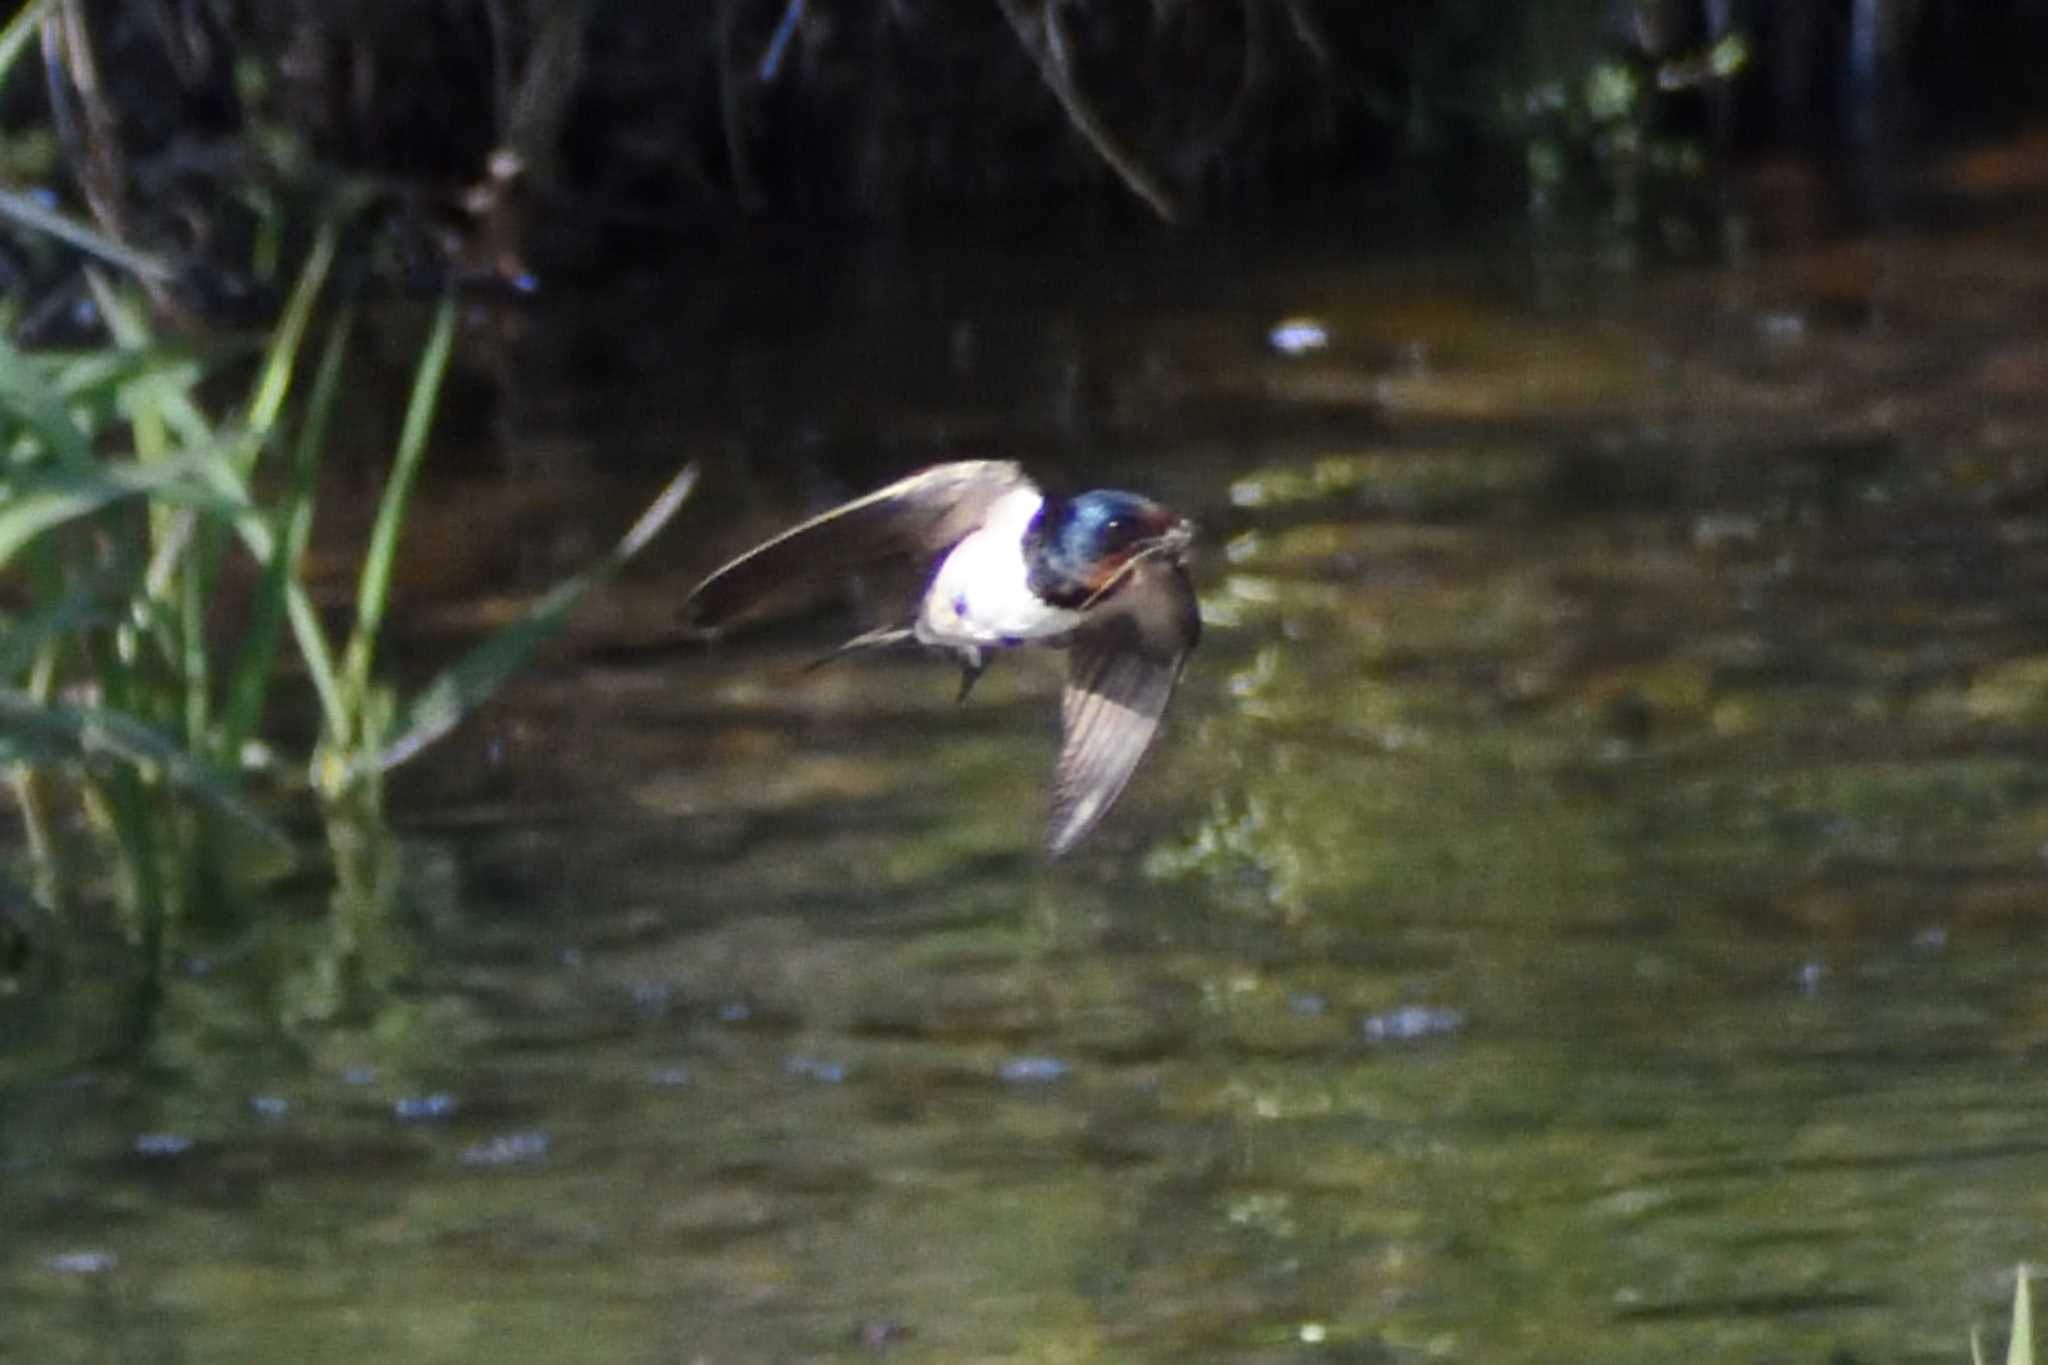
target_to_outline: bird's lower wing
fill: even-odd
[[[1153,739],[1199,630],[1193,590],[1179,569],[1162,566],[1138,588],[1154,598],[1149,611],[1119,615],[1101,625],[1076,632],[1070,646],[1067,681],[1062,698],[1062,745],[1054,783],[1053,808],[1047,835],[1048,855],[1059,858],[1081,840],[1121,794]]]
[[[759,600],[790,583],[898,558],[936,554],[976,528],[998,498],[1031,484],[1017,464],[1000,461],[962,461],[934,466],[801,524],[717,570],[694,589],[683,607],[686,624],[702,631],[717,630]]]

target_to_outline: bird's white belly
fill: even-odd
[[[916,627],[918,638],[930,644],[966,646],[998,646],[1066,634],[1082,621],[1082,613],[1048,605],[1030,590],[1021,537],[1039,500],[1031,494],[1028,502],[999,508],[984,527],[963,539],[941,564],[924,599]]]

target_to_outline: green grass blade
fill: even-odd
[[[367,696],[372,658],[385,609],[399,534],[415,478],[422,462],[432,417],[451,351],[457,310],[452,294],[439,305],[416,375],[391,471],[387,478],[366,554],[356,600],[356,621],[345,653],[342,677],[345,708],[353,716],[359,712]],[[334,736],[344,747],[353,740],[352,734]]]
[[[268,345],[244,420],[249,434],[248,454],[239,471],[246,476],[255,454],[275,426],[291,384],[307,325],[335,258],[338,230],[332,218],[322,223],[311,252]]]
[[[131,462],[105,462],[86,472],[57,471],[17,474],[0,488],[0,568],[5,568],[28,543],[64,524],[93,514],[124,499],[144,497],[235,520],[251,512],[246,499],[213,488],[193,476],[203,472],[203,460],[195,455],[178,461],[144,465]]]
[[[330,734],[341,735],[348,733],[350,711],[343,693],[340,674],[319,617],[303,585],[293,579],[287,589],[286,613],[321,706],[323,718]],[[205,482],[199,493],[173,487],[175,492],[193,505],[220,513],[233,513],[233,523],[246,547],[259,564],[268,565],[278,552],[279,539],[268,521],[255,511],[230,460],[217,455],[193,461],[194,472]],[[5,508],[0,506],[0,530],[5,528]],[[5,565],[5,555],[0,553],[0,567]],[[166,553],[176,547],[166,544]]]
[[[345,735],[349,724],[347,704],[334,654],[310,597],[300,583],[292,582],[287,589],[286,608],[294,639],[315,689],[328,735]]]
[[[97,596],[87,584],[76,584],[52,599],[37,602],[27,616],[17,622],[0,618],[0,679],[13,681],[34,669],[46,649],[94,623],[102,614]]]
[[[0,81],[10,72],[26,44],[36,37],[40,25],[46,13],[52,6],[53,0],[29,0],[0,31]]]
[[[136,454],[146,458],[170,449],[165,433],[174,432],[187,446],[210,446],[220,443],[218,434],[193,397],[202,376],[202,368],[178,348],[160,343],[152,334],[145,312],[132,298],[113,286],[99,271],[88,269],[84,273],[97,307],[117,345],[114,355],[130,359],[127,372],[115,371],[116,408],[131,422]],[[71,371],[66,370],[65,394],[76,403],[77,386]]]
[[[78,249],[145,279],[165,283],[175,278],[176,272],[170,265],[156,257],[128,246],[56,210],[47,207],[31,196],[14,191],[0,190],[0,215],[56,238]]]
[[[291,845],[277,828],[235,791],[232,784],[170,739],[132,717],[113,710],[40,700],[14,688],[0,688],[0,741],[13,748],[14,761],[75,763],[96,770],[111,764],[140,778],[155,775],[169,788],[227,816],[282,848]]]
[[[189,571],[179,577],[178,676],[184,691],[184,731],[186,747],[194,753],[207,753],[212,668],[207,636],[208,575]]]
[[[130,942],[135,946],[151,945],[146,961],[157,963],[164,921],[170,908],[166,897],[156,835],[140,775],[131,767],[121,766],[92,783],[121,852],[121,867],[133,889],[134,913],[128,927]]]
[[[217,753],[222,762],[232,762],[257,729],[274,669],[277,646],[313,520],[316,474],[331,426],[353,326],[353,310],[345,307],[330,329],[296,441],[292,482],[283,499],[281,533],[267,564],[239,655],[230,672]]]
[[[164,346],[151,355],[138,347],[117,346],[88,352],[66,352],[43,350],[21,356],[22,361],[36,368],[44,383],[66,404],[75,409],[93,409],[102,422],[115,408],[121,388],[151,370],[189,364],[193,357]],[[87,272],[88,282],[98,283],[98,272]]]
[[[542,596],[522,618],[501,628],[436,677],[400,714],[395,727],[397,738],[377,758],[379,766],[389,770],[443,736],[499,688],[564,624],[569,614],[586,593],[609,578],[649,542],[674,515],[696,485],[697,469],[691,464],[672,479],[617,544],[603,558]]]
[[[42,372],[19,351],[0,339],[0,413],[21,424],[42,443],[56,462],[78,469],[89,468],[94,462],[90,443]]]
[[[228,531],[218,520],[201,520],[194,511],[156,501],[148,511],[151,557],[142,592],[153,603],[175,601],[176,628],[164,631],[165,646],[176,653],[171,676],[182,686],[183,734],[194,753],[209,752],[208,735],[211,724],[212,664],[206,633],[207,604],[218,578]],[[151,363],[120,389],[118,405],[129,423],[129,442],[137,458],[147,464],[169,459],[176,452],[170,434],[175,428],[193,444],[212,448],[215,436],[190,396],[196,373],[179,374],[172,367]],[[98,307],[119,348],[156,358],[150,326],[139,305],[90,267],[84,272]]]
[[[80,381],[113,379],[116,406],[135,428],[135,453],[146,457],[168,447],[163,432],[173,432],[187,446],[218,446],[222,438],[196,398],[204,367],[150,333],[150,321],[137,303],[110,284],[98,270],[86,270],[86,284],[117,345],[114,355],[127,361],[127,368],[101,378],[93,371],[105,367],[90,351],[82,361],[66,366],[59,387],[74,406],[88,391]]]
[[[98,270],[88,267],[84,274],[95,304],[114,341],[117,352],[136,352],[148,347],[153,340],[149,327],[141,312]]]

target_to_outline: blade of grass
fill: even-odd
[[[58,239],[84,252],[153,282],[170,282],[177,272],[161,259],[121,243],[54,209],[47,207],[31,196],[14,191],[0,190],[0,215]]]
[[[77,469],[89,468],[94,462],[88,437],[77,426],[56,393],[52,391],[45,376],[16,349],[0,339],[0,410],[24,424],[41,442],[56,462]]]
[[[88,267],[83,273],[96,306],[114,340],[116,350],[147,357],[154,341],[141,313],[99,270]],[[145,362],[118,389],[118,403],[135,429],[134,451],[145,460],[163,454],[168,444],[161,417],[162,401],[154,393],[137,394],[158,372],[158,366]]]
[[[236,663],[230,670],[227,696],[222,715],[217,758],[224,763],[235,762],[244,744],[256,732],[272,676],[279,637],[312,524],[316,473],[331,425],[353,326],[354,308],[345,306],[329,331],[306,411],[296,439],[291,485],[283,501],[281,543],[273,548]]]
[[[698,472],[693,464],[684,468],[671,480],[615,546],[603,558],[544,594],[521,619],[505,625],[437,676],[413,701],[403,708],[395,726],[398,737],[375,760],[388,771],[443,736],[499,688],[564,624],[569,614],[587,592],[610,578],[657,534],[683,504],[695,485]]]
[[[165,785],[232,819],[279,847],[290,848],[289,840],[222,777],[177,744],[135,718],[103,707],[83,707],[38,699],[12,688],[0,688],[0,734],[8,735],[45,761],[67,761],[98,770],[109,764],[140,779],[149,773],[159,776]]]
[[[211,664],[207,647],[206,608],[225,531],[217,520],[202,525],[195,510],[153,499],[148,509],[151,562],[144,581],[144,593],[153,600],[176,594],[175,629],[166,627],[161,638],[167,650],[176,652],[170,675],[181,685],[184,743],[195,753],[206,752],[210,714]],[[178,388],[163,382],[155,366],[146,366],[134,380],[120,388],[119,406],[128,418],[130,445],[139,461],[153,465],[173,456],[168,409],[186,395]],[[140,309],[97,270],[88,268],[84,276],[119,348],[145,353],[151,350],[153,338]]]
[[[273,333],[244,417],[249,440],[238,472],[246,477],[282,410],[303,344],[304,334],[335,257],[338,234],[337,222],[331,217],[321,225],[312,250],[298,278],[286,308]]]
[[[210,446],[220,443],[214,424],[204,416],[193,396],[202,374],[200,366],[183,357],[179,350],[156,341],[141,306],[113,286],[99,271],[89,269],[83,272],[101,315],[118,344],[117,354],[134,357],[132,372],[117,377],[116,406],[133,425],[136,454],[147,458],[168,449],[165,431],[174,431],[187,446]]]
[[[208,753],[207,736],[213,708],[213,660],[207,649],[207,601],[217,578],[227,531],[217,519],[202,523],[196,511],[153,502],[150,506],[150,545],[155,546],[142,590],[153,599],[176,593],[176,630],[166,630],[166,646],[177,654],[171,674],[184,691],[184,743],[194,753]],[[144,464],[170,457],[170,408],[191,405],[189,392],[165,382],[152,365],[121,390],[121,406],[129,421],[129,445]],[[97,271],[87,268],[86,281],[118,345],[141,353],[152,350],[150,327],[138,308]],[[202,444],[213,445],[213,434],[207,432]]]
[[[129,938],[134,945],[161,943],[162,926],[168,911],[157,844],[139,774],[123,766],[112,771],[93,787],[122,854],[120,861],[132,887],[135,917],[129,924]],[[153,946],[148,961],[157,961]]]
[[[177,676],[183,687],[183,712],[185,745],[195,755],[208,752],[208,730],[210,715],[211,667],[206,625],[209,582],[206,575],[189,571],[179,576],[179,624],[176,641],[179,651]]]
[[[301,584],[294,582],[288,586],[286,605],[289,624],[320,704],[325,727],[330,735],[343,735],[348,727],[348,712],[340,675],[331,646],[309,595]]]
[[[421,464],[435,406],[452,348],[456,310],[456,300],[450,294],[438,307],[410,396],[392,468],[387,478],[366,553],[356,600],[356,620],[344,656],[342,679],[344,708],[349,715],[358,714],[367,694],[372,660],[385,609],[399,533],[413,484]],[[351,733],[333,736],[344,749],[354,740]]]
[[[56,400],[87,433],[100,431],[120,413],[125,395],[140,385],[156,385],[173,392],[189,392],[197,385],[201,372],[200,359],[181,345],[146,341],[142,344],[110,347],[100,351],[70,354],[39,352],[21,358],[34,369]],[[180,428],[190,444],[212,439],[210,431],[196,439]],[[126,309],[116,292],[112,297],[117,309]],[[99,279],[98,272],[86,272],[89,281]],[[170,404],[160,403],[168,413]]]
[[[36,36],[46,11],[52,7],[53,0],[28,0],[0,32],[0,81],[10,72],[26,44]]]
[[[323,718],[331,734],[341,734],[347,730],[347,711],[333,655],[317,613],[302,584],[292,580],[287,590],[287,616],[322,708]],[[255,561],[267,568],[278,551],[280,540],[267,520],[250,507],[245,488],[227,459],[214,458],[198,462],[197,471],[225,504],[248,510],[234,520],[235,528]]]
[[[207,648],[206,605],[217,574],[227,530],[216,519],[202,523],[195,511],[154,499],[148,509],[150,560],[141,591],[152,603],[176,598],[175,630],[167,613],[161,640],[177,656],[170,675],[182,685],[183,728],[186,742],[194,752],[206,752],[211,705],[211,665]],[[129,443],[140,461],[150,464],[168,458],[173,450],[169,434],[173,425],[186,432],[199,427],[197,444],[212,447],[214,435],[191,401],[189,388],[150,364],[119,390],[118,405],[129,421]],[[101,314],[120,349],[143,355],[154,354],[153,338],[142,310],[99,272],[89,267],[84,273]]]
[[[235,482],[246,485],[270,441],[297,372],[305,332],[334,260],[338,233],[336,218],[330,217],[321,223],[311,252],[265,350],[231,457]],[[219,576],[226,543],[224,529],[216,523],[201,528],[184,576],[188,740],[196,752],[207,750],[211,695],[210,658],[205,647],[204,601]],[[242,660],[246,666],[234,675],[235,703],[260,714],[262,694],[267,690],[282,592],[296,570],[298,559],[286,536],[281,544],[274,539]],[[211,751],[224,763],[237,762],[243,736],[223,731]]]
[[[191,455],[177,461],[146,465],[130,462],[104,462],[87,472],[31,472],[15,474],[0,494],[0,568],[5,568],[24,547],[48,531],[128,498],[145,497],[238,521],[254,514],[246,499],[226,494],[193,476],[205,473],[203,456]]]
[[[98,595],[89,584],[80,583],[72,585],[55,597],[37,602],[27,616],[18,621],[0,620],[0,679],[12,680],[35,669],[47,649],[88,626],[102,615]]]

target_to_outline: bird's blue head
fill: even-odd
[[[1115,490],[1092,490],[1067,499],[1049,498],[1028,527],[1023,543],[1032,592],[1051,604],[1070,608],[1085,605],[1113,589],[1125,568],[1138,555],[1154,551],[1177,558],[1191,538],[1192,527],[1168,509],[1137,494]]]

